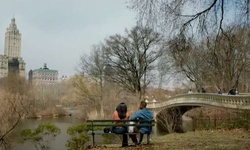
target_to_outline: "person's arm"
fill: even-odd
[[[113,112],[112,116],[112,120],[117,120],[115,119],[116,117],[115,118],[116,114],[115,113],[117,112]]]
[[[126,119],[129,119],[130,118],[130,114],[128,113],[126,113]]]
[[[115,111],[112,116],[112,120],[119,120],[119,117],[117,111]],[[117,122],[112,122],[115,124],[117,124]]]
[[[153,113],[151,111],[151,114],[150,119],[153,120],[154,118],[153,117]]]
[[[136,112],[129,118],[132,120],[137,120],[135,119],[140,118],[141,114],[141,110],[140,110]]]

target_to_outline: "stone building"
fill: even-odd
[[[22,57],[21,56],[21,34],[18,29],[15,22],[15,18],[12,18],[11,22],[9,26],[6,31],[5,35],[4,54],[5,55],[0,55],[0,78],[5,77],[7,76],[9,72],[17,73],[21,76],[25,77],[25,63]]]
[[[32,84],[37,85],[49,85],[54,84],[58,82],[58,70],[52,70],[47,67],[46,63],[45,63],[43,68],[36,69],[34,70],[30,70],[29,73],[29,81],[33,82],[32,83]]]

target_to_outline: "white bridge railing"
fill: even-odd
[[[230,95],[210,94],[202,94],[196,93],[198,94],[187,94],[179,95],[172,97],[169,98],[162,102],[149,102],[147,107],[150,109],[154,109],[166,107],[181,106],[187,105],[192,106],[190,105],[200,106],[204,106],[202,105],[208,106],[206,105],[221,107],[233,108],[242,109],[250,109],[250,95],[244,94],[246,95]]]

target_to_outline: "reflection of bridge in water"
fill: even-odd
[[[243,110],[250,110],[250,95],[247,94],[243,95],[230,95],[210,94],[202,94],[198,93],[196,94],[187,94],[179,95],[172,97],[169,98],[162,102],[148,103],[147,109],[148,108],[153,111],[154,115],[154,119],[155,117],[157,120],[157,115],[161,114],[162,112],[166,113],[170,116],[173,116],[170,118],[175,118],[176,123],[175,124],[179,127],[175,127],[176,131],[180,129],[182,124],[182,116],[188,111],[194,108],[200,107],[203,106],[210,106],[222,108],[238,109]],[[172,111],[174,110],[175,112]]]

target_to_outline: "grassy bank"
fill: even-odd
[[[93,148],[93,150],[102,149],[112,150],[119,149],[119,150],[124,149],[131,149],[135,150],[142,149],[148,150],[152,149],[159,150],[163,149],[164,150],[200,150],[204,149],[209,150],[249,150],[250,148],[250,131],[246,131],[240,130],[236,129],[238,130],[230,130],[224,131],[226,130],[214,131],[198,131],[185,133],[181,134],[175,133],[162,136],[154,137],[152,137],[152,144],[148,145],[143,145],[135,147],[132,146],[124,148],[120,148],[121,144],[103,145],[99,147]]]

